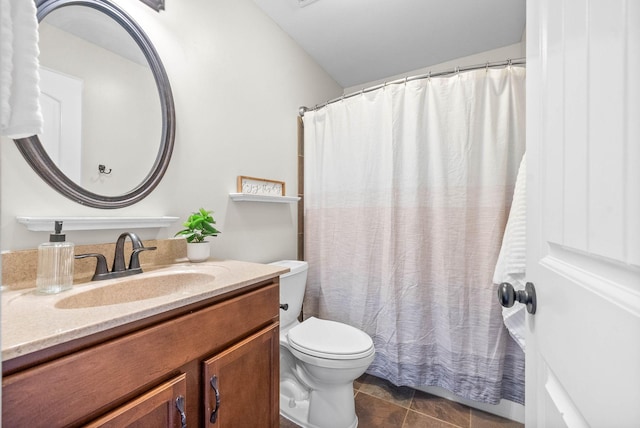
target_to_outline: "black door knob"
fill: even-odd
[[[525,304],[528,312],[535,315],[537,302],[535,288],[533,283],[527,282],[524,290],[520,290],[516,291],[512,285],[508,282],[504,282],[499,285],[497,293],[500,304],[504,307],[512,307],[516,301]]]

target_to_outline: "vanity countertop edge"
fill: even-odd
[[[71,290],[52,295],[37,295],[34,289],[14,290],[6,290],[2,292],[2,361],[6,361],[48,348],[171,311],[242,289],[248,286],[277,277],[290,269],[279,266],[232,260],[212,260],[201,263],[178,263],[157,268],[141,275],[107,281],[97,281],[75,285]],[[56,307],[57,303],[71,296],[128,279],[134,279],[143,275],[155,276],[176,271],[182,272],[210,270],[214,275],[214,279],[210,282],[189,287],[181,292],[130,302],[86,308],[62,309]]]

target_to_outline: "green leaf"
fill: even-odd
[[[183,223],[184,229],[176,233],[175,236],[184,235],[188,242],[202,242],[208,236],[215,236],[221,232],[212,225],[216,223],[212,215],[213,211],[208,211],[201,207],[198,211],[190,214],[186,222]]]
[[[211,224],[207,223],[202,223],[202,225],[203,229],[211,233],[217,233],[217,231]]]

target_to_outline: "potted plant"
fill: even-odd
[[[215,221],[211,214],[214,211],[208,211],[200,207],[199,211],[193,213],[188,217],[187,221],[183,223],[184,229],[177,232],[174,236],[185,236],[187,243],[187,256],[190,261],[195,262],[200,262],[208,259],[210,255],[210,249],[209,242],[204,239],[210,236],[216,236],[221,232],[214,227]]]

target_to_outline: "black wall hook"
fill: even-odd
[[[112,170],[111,167],[107,172],[106,170],[106,166],[102,164],[99,164],[98,166],[98,170],[100,174],[110,174]]]

